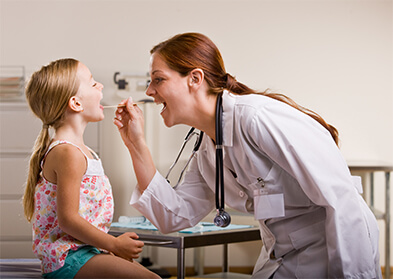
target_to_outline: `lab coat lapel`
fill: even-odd
[[[233,145],[234,114],[234,106],[236,101],[235,96],[230,94],[228,91],[224,90],[223,95],[223,104],[222,102],[223,108],[223,145],[225,146],[232,147]]]

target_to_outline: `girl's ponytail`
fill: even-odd
[[[46,127],[44,124],[43,127],[35,142],[29,164],[29,171],[25,190],[23,200],[24,212],[26,219],[30,222],[32,218],[34,211],[34,203],[35,187],[40,175],[41,169],[40,163],[45,154],[45,153],[49,146],[50,142],[50,137],[47,125]]]

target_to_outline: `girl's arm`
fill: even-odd
[[[46,164],[55,159],[56,164],[52,164],[56,177],[58,187],[57,190],[57,212],[59,225],[63,231],[84,243],[112,252],[117,255],[128,260],[139,257],[138,254],[142,251],[143,241],[135,241],[139,237],[134,233],[125,233],[117,238],[102,231],[91,224],[79,215],[80,186],[82,179],[87,167],[86,157],[76,148],[70,145],[60,145],[52,150],[48,155]]]

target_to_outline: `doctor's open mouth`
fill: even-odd
[[[155,101],[156,105],[162,105],[162,110],[161,108],[160,114],[162,114],[166,109],[166,102],[161,102]]]

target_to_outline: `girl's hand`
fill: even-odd
[[[137,106],[133,104],[132,97],[122,101],[119,105],[125,105],[125,107],[121,107],[117,108],[114,119],[114,123],[118,128],[122,138],[124,142],[127,147],[137,146],[140,141],[144,141],[144,124],[143,113],[141,109]]]
[[[113,253],[118,256],[130,261],[134,261],[132,260],[135,259],[139,258],[139,255],[142,251],[144,244],[142,241],[137,240],[139,237],[136,233],[132,232],[126,232],[116,238],[116,242],[115,247]]]

